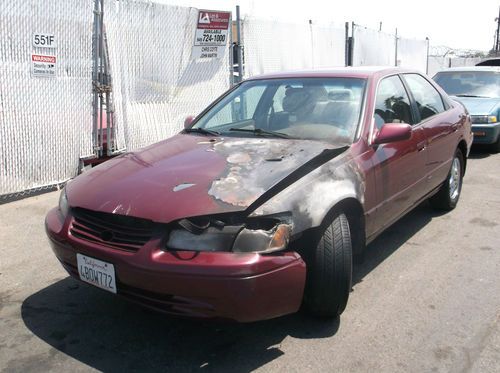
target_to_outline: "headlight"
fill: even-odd
[[[497,117],[493,115],[474,115],[470,117],[473,124],[477,124],[496,123],[497,121]]]
[[[247,252],[270,253],[282,250],[286,248],[289,242],[291,231],[291,226],[288,224],[279,224],[269,230],[258,229],[256,230],[243,228],[238,235],[233,245],[232,251],[237,252]]]
[[[69,208],[68,202],[66,194],[66,190],[67,189],[63,188],[60,194],[59,201],[59,210],[64,220],[68,214]]]
[[[225,224],[219,221],[203,225],[193,224],[190,220],[184,219],[178,222],[180,229],[173,229],[170,233],[166,245],[166,249],[177,250],[221,252],[270,253],[286,249],[290,239],[292,228],[290,222],[271,218],[263,218],[261,219],[256,219],[250,224]]]

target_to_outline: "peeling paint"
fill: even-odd
[[[324,143],[318,141],[249,138],[216,143],[213,147],[216,152],[226,159],[227,163],[226,172],[213,182],[208,192],[212,196],[219,201],[236,206],[247,207],[272,187],[306,162],[322,153],[325,148],[333,148],[332,144]]]
[[[182,183],[180,184],[179,184],[173,188],[173,191],[176,192],[192,187],[196,185],[197,184],[191,183]]]

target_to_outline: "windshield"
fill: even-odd
[[[450,95],[459,96],[500,98],[500,73],[491,71],[471,71],[469,72],[441,72],[435,75],[434,80]]]
[[[351,143],[354,137],[358,125],[366,83],[365,79],[351,78],[295,78],[293,79],[275,79],[251,81],[245,82],[225,97],[197,121],[193,128],[215,131],[226,136],[263,136],[320,140],[335,142],[341,141]]]

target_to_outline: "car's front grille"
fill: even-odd
[[[107,213],[99,212],[78,208],[72,210],[73,214],[73,218],[70,229],[70,233],[75,237],[84,240],[117,249],[132,252],[136,252],[152,238],[154,226],[154,222],[144,219]]]

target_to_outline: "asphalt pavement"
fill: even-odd
[[[471,154],[459,206],[450,213],[435,213],[426,202],[398,222],[369,246],[365,262],[354,267],[354,285],[347,308],[339,320],[315,320],[301,313],[259,323],[239,324],[178,319],[149,311],[97,289],[69,278],[52,253],[45,236],[43,222],[46,212],[57,204],[58,193],[54,192],[0,205],[0,372],[83,372],[95,370],[110,372],[143,371],[209,371],[247,372],[251,371],[330,372],[500,372],[500,154],[492,155],[484,151],[475,151]]]

